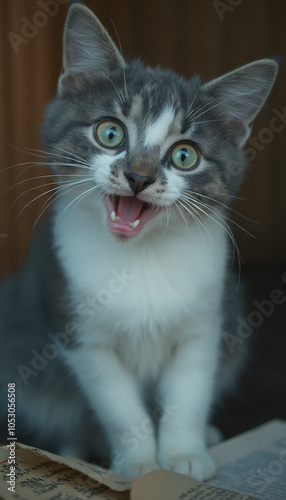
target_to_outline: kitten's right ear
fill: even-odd
[[[279,67],[278,62],[273,59],[261,59],[241,67],[214,80],[204,85],[209,95],[218,104],[213,104],[221,114],[223,119],[228,126],[230,131],[239,147],[243,147],[250,134],[253,121],[265,102],[271,90],[277,75]]]
[[[58,88],[58,93],[62,94],[80,86],[82,78],[87,75],[101,76],[117,68],[121,68],[125,66],[125,62],[117,48],[106,30],[90,9],[81,2],[72,2],[68,11],[64,32],[63,43],[63,72],[59,79]]]

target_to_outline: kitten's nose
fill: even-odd
[[[151,184],[155,182],[150,176],[144,175],[143,175],[133,172],[129,173],[125,173],[128,182],[130,187],[134,192],[136,194],[142,191],[148,187]]]

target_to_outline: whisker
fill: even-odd
[[[17,216],[16,219],[17,220],[25,209],[32,203],[38,199],[52,192],[59,191],[69,188],[73,189],[77,187],[79,183],[85,182],[87,181],[76,181],[74,182],[68,183],[63,186],[60,187],[56,186],[53,188],[49,190],[39,194],[38,196],[34,198],[26,204]],[[20,194],[13,202],[11,206],[11,210],[19,198],[28,192],[38,188],[40,186],[36,186],[38,187],[30,188],[32,189]],[[53,184],[55,183],[51,183],[49,184]],[[43,187],[45,186],[44,184]]]
[[[40,185],[35,186],[19,194],[15,199],[12,204],[11,209],[17,201],[19,199],[23,196],[30,192],[35,190],[39,188],[45,187],[51,185],[55,185],[54,181],[49,183],[47,183]],[[77,181],[72,181],[64,184],[66,185],[64,186],[77,185],[87,182],[90,182],[90,179],[83,179],[85,180]],[[58,186],[55,186],[55,188],[56,190]]]
[[[63,152],[64,153],[65,153],[69,156],[58,155],[66,159],[72,159],[72,157],[79,160],[81,163],[85,163],[85,164],[89,165],[89,162],[81,157],[70,151],[68,151],[58,146],[54,145],[50,146],[54,149],[56,149]],[[55,154],[56,156],[56,153],[52,153]]]
[[[22,209],[18,215],[17,214],[16,221],[20,217],[23,211],[32,203],[38,199],[46,195],[51,192],[55,191],[59,188],[55,187],[51,189],[42,193],[27,203]],[[12,208],[17,200],[16,198],[13,203],[11,207]]]
[[[17,151],[19,151],[22,153],[28,153],[32,156],[40,157],[39,156],[47,157],[47,152],[44,150],[35,149],[26,147],[22,148],[11,143],[10,143],[2,138],[0,140]],[[50,152],[49,155],[57,156],[59,158],[63,158],[68,160],[72,160],[72,156],[73,157],[79,160],[90,168],[91,168],[88,162],[74,153],[65,150],[57,146],[52,145],[52,147],[60,150],[68,154],[70,156],[58,155],[60,154]],[[11,168],[24,165],[30,162],[21,163],[4,168],[2,171],[5,171]],[[41,163],[46,166],[50,162],[46,161]],[[77,163],[72,166],[78,166],[78,163]],[[35,162],[37,164],[40,164],[40,162]],[[33,164],[34,162],[31,162]]]
[[[124,96],[122,92],[116,84],[112,80],[107,74],[100,70],[100,74],[101,73],[110,81],[114,88],[118,96],[121,103],[122,104],[124,104]]]
[[[54,191],[50,197],[45,201],[35,222],[33,225],[30,235],[30,237],[37,223],[47,209],[59,198],[65,194],[71,191],[75,186],[71,187],[73,188],[67,189],[68,185],[61,187]]]
[[[95,170],[87,166],[81,165],[77,163],[69,163],[71,164],[60,162],[40,162],[36,161],[38,162],[24,162],[13,165],[11,165],[2,170],[2,172],[18,167],[27,165],[26,168],[22,169],[17,175],[15,178],[16,179],[19,177],[26,171],[30,168],[39,166],[40,167],[45,166],[43,167],[47,167],[50,165],[68,167],[73,167],[85,169],[90,171],[91,170]],[[77,175],[75,174],[61,174],[64,175]],[[58,174],[49,174],[52,176],[56,176]]]
[[[39,150],[31,148],[25,148],[25,151],[35,156],[39,156],[40,155],[46,158],[46,157],[51,156],[55,156],[58,158],[62,158],[68,160],[73,160],[73,156],[76,160],[79,160],[81,164],[82,163],[88,166],[90,166],[87,160],[85,160],[71,152],[63,150],[63,149],[56,146],[52,145],[52,148],[61,150],[62,151],[68,154],[68,156],[59,154],[60,153],[47,152],[43,150]],[[78,163],[73,164],[78,166]],[[38,155],[35,154],[38,153]]]
[[[51,162],[50,165],[68,167],[74,167],[82,169],[86,169],[86,170],[90,171],[90,168],[88,167],[77,164],[58,163]],[[35,162],[34,164],[30,165],[24,169],[16,175],[15,180],[16,180],[26,171],[30,168],[32,167],[39,166],[43,166],[41,165],[48,167],[49,163],[45,162],[47,163],[40,164]],[[77,174],[62,174],[65,175],[71,175],[69,176],[76,175]],[[55,177],[58,174],[50,174],[50,175]]]
[[[30,192],[35,190],[39,188],[45,187],[50,185],[54,185],[54,182],[50,182],[52,183],[47,183],[40,185],[37,186],[29,189],[21,193],[16,197],[11,205],[11,208],[13,208],[13,207],[18,200],[23,196]],[[56,187],[55,188],[56,190]]]
[[[218,215],[220,217],[224,217],[222,218],[226,219],[243,231],[251,237],[255,239],[257,238],[251,233],[244,228],[235,221],[226,215],[225,214],[221,214],[221,212],[220,212],[213,207],[212,206],[212,211]],[[199,203],[207,208],[209,208],[209,205],[206,204],[201,201],[198,201],[198,203]]]
[[[25,182],[30,182],[28,181],[35,180],[45,178],[51,178],[55,179],[59,177],[71,177],[69,178],[76,177],[85,177],[86,179],[86,174],[45,174],[43,175],[39,175],[35,177],[30,177],[22,180],[18,182],[13,184],[10,189],[21,184]],[[23,172],[27,170],[27,168],[26,168],[15,177],[15,180],[17,180]]]
[[[217,122],[223,122],[226,120],[220,119],[210,119],[212,120],[207,120],[201,121],[199,122],[195,121],[195,125],[198,125],[206,123]]]
[[[37,165],[41,166],[45,166],[46,164],[46,162],[34,162],[28,161],[30,162],[24,162],[12,165],[9,166],[1,170],[3,171],[3,172],[11,169],[12,168],[21,167],[19,166],[24,166],[28,165],[30,167],[37,166]]]
[[[214,103],[212,102],[217,102],[218,97],[210,97],[212,98],[208,98],[207,102],[198,107],[193,109],[187,116],[189,118],[190,118],[194,119],[199,113],[207,108],[207,110],[213,108],[209,108],[210,104]],[[220,100],[219,102],[221,102]]]
[[[44,204],[39,215],[32,228],[31,234],[34,229],[34,228],[38,221],[47,209],[58,199],[62,196],[68,193],[77,186],[75,185],[68,189],[69,185],[59,187],[58,191],[54,192]],[[71,202],[69,204],[67,208],[75,201],[79,200],[81,196],[85,196],[87,192],[84,192],[77,196],[77,198]],[[95,190],[99,188],[98,187],[97,184],[87,191]]]
[[[87,178],[85,174],[49,174],[47,175],[42,175],[34,177],[29,177],[31,178],[24,179],[11,186],[7,192],[8,192],[15,187],[16,187],[24,183],[29,182],[35,180],[46,178],[50,178],[55,179],[58,177],[79,177],[87,179],[94,180],[92,177],[88,178]],[[61,182],[58,180],[54,182]]]
[[[192,107],[194,104],[197,97],[198,93],[199,90],[201,85],[200,84],[199,82],[198,84],[195,95],[194,96],[190,105],[185,114],[185,116],[186,118],[190,116],[190,112],[192,108]]]
[[[200,234],[202,238],[203,243],[204,245],[204,240],[203,235],[201,231],[200,225],[204,226],[203,227],[206,231],[210,237],[211,237],[209,232],[205,226],[199,218],[185,206],[181,200],[177,200],[178,204],[179,202],[183,207],[192,217],[195,221],[199,230]],[[194,207],[192,206],[191,207],[194,211]]]
[[[53,193],[52,193],[46,201],[45,201],[40,210],[40,212],[36,220],[33,225],[30,234],[30,238],[38,222],[43,215],[46,210],[53,204],[56,199],[65,194],[64,191],[60,193],[57,191]]]
[[[230,227],[227,223],[223,218],[221,214],[220,216],[219,214],[214,212],[210,206],[206,205],[205,207],[213,213],[213,215],[222,221],[222,223],[217,220],[217,219],[213,217],[199,206],[198,207],[197,202],[199,200],[194,199],[189,199],[189,203],[194,206],[205,215],[216,223],[226,231],[232,242],[233,248],[233,254],[232,263],[234,262],[235,252],[236,251],[238,259],[239,273],[239,281],[240,279],[241,271],[241,267],[242,257],[237,244],[233,233]]]
[[[248,221],[255,223],[257,223],[259,222],[252,219],[251,219],[237,211],[220,201],[208,196],[201,193],[198,193],[194,191],[188,190],[182,190],[183,193],[188,196],[189,194],[190,193],[195,195],[201,197],[205,198],[218,204],[225,208],[227,210],[232,212]],[[241,200],[243,200],[243,198],[234,197]]]
[[[195,218],[194,214],[184,205],[182,201],[178,200],[177,199],[175,203],[184,222],[185,222],[185,226],[187,227],[187,223],[185,218],[180,207],[178,206],[180,205],[188,212],[195,221],[198,227],[200,233],[201,235],[201,231],[198,223],[197,218]]]
[[[164,207],[167,209],[165,210],[166,216],[166,225],[164,233],[165,232],[166,232],[168,228],[169,224],[170,216],[169,208],[168,206]]]
[[[116,28],[115,24],[111,18],[110,19],[111,23],[112,22],[116,35],[120,51],[122,58],[122,62],[124,62],[124,60],[121,43],[118,32]],[[125,94],[125,97],[128,101],[129,99],[129,98],[126,81],[126,74],[124,64],[122,66],[123,73],[123,77]]]
[[[184,226],[187,227],[187,223],[183,214],[181,210],[176,201],[174,205],[175,206],[171,205],[169,206],[179,224],[180,225],[182,225],[184,222]],[[177,213],[176,209],[178,209],[180,216],[181,214],[181,220]]]
[[[255,220],[249,219],[245,216],[241,214],[233,209],[228,205],[225,204],[219,200],[216,199],[206,195],[199,192],[193,191],[188,189],[184,189],[182,190],[185,194],[189,194],[190,193],[200,197],[202,197],[210,200],[221,205],[228,210],[229,210],[244,218],[253,222],[257,222]],[[245,198],[229,195],[227,193],[226,197],[227,196],[234,199],[245,201]]]
[[[166,205],[165,207],[164,205],[164,210],[166,213],[166,227],[164,232],[166,232],[168,228],[169,227],[171,214],[173,214],[179,225],[181,225],[181,221],[177,214],[174,206],[172,205]],[[158,207],[156,207],[156,211],[158,211]],[[184,220],[185,224],[187,223]]]
[[[19,147],[20,146],[15,146],[14,144],[10,143],[2,138],[0,138],[0,140],[6,144],[6,145],[11,147],[12,148],[17,151],[20,151],[22,153],[27,153],[27,150]],[[31,153],[30,153],[28,154],[31,154],[33,156],[39,156]]]
[[[72,209],[76,206],[77,202],[81,202],[79,201],[90,193],[98,189],[98,186],[96,185],[94,186],[83,193],[82,193],[79,195],[66,206],[62,211],[57,221],[57,224],[60,224],[60,222],[65,213],[70,209]],[[75,206],[72,206],[73,205]]]
[[[215,108],[220,105],[221,105],[222,101],[224,103],[230,100],[234,101],[235,100],[239,103],[244,103],[243,96],[247,96],[252,94],[256,92],[256,88],[255,90],[249,90],[243,94],[242,92],[239,96],[240,97],[235,98],[235,96],[231,95],[227,98],[221,99],[219,99],[217,103],[210,107],[211,108],[206,109],[200,113],[199,114],[195,113],[192,117],[194,120],[194,118],[198,118],[207,112]],[[218,98],[213,98],[213,100],[216,100]],[[245,99],[245,103],[247,104],[247,102]]]

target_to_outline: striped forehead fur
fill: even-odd
[[[60,95],[52,101],[47,110],[43,132],[43,137],[48,150],[52,147],[63,147],[69,151],[68,143],[72,144],[75,155],[86,158],[87,146],[89,150],[88,159],[92,158],[93,154],[97,154],[98,148],[95,141],[86,144],[85,128],[106,118],[113,118],[122,122],[126,129],[128,136],[126,164],[130,164],[131,155],[139,153],[142,157],[160,144],[160,154],[159,163],[164,170],[164,156],[176,141],[189,140],[197,145],[207,162],[209,157],[215,159],[217,163],[212,163],[214,171],[226,169],[234,154],[243,172],[244,158],[241,150],[238,151],[233,141],[228,140],[228,131],[221,119],[216,101],[212,107],[212,99],[198,77],[187,80],[167,70],[147,68],[137,61],[132,61],[125,67],[125,82],[123,76],[122,68],[110,72],[108,78],[102,77],[86,79],[85,92],[75,92],[62,99]],[[221,180],[229,192],[236,190],[243,175],[228,175],[225,183],[220,175]],[[188,182],[193,173],[186,173],[186,182]]]
[[[173,107],[166,107],[157,119],[147,127],[145,135],[145,140],[144,144],[146,148],[151,147],[158,145],[159,146],[166,137],[172,124],[174,120],[175,114]]]

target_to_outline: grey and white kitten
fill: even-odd
[[[42,132],[48,165],[57,184],[51,215],[45,220],[33,241],[23,268],[2,284],[0,295],[1,375],[1,415],[4,431],[7,426],[7,382],[16,382],[16,422],[18,439],[59,452],[111,461],[113,471],[135,477],[157,468],[173,470],[201,480],[209,479],[215,472],[215,464],[207,450],[208,423],[212,404],[230,384],[239,367],[239,351],[230,352],[224,340],[224,331],[235,333],[235,321],[240,309],[238,294],[228,273],[229,249],[228,204],[241,182],[246,163],[243,148],[249,136],[252,122],[267,98],[279,68],[273,59],[255,61],[206,84],[197,77],[187,80],[167,70],[144,67],[140,61],[126,62],[95,15],[83,3],[73,3],[68,12],[64,35],[63,71],[59,80],[57,94],[47,107]]]

